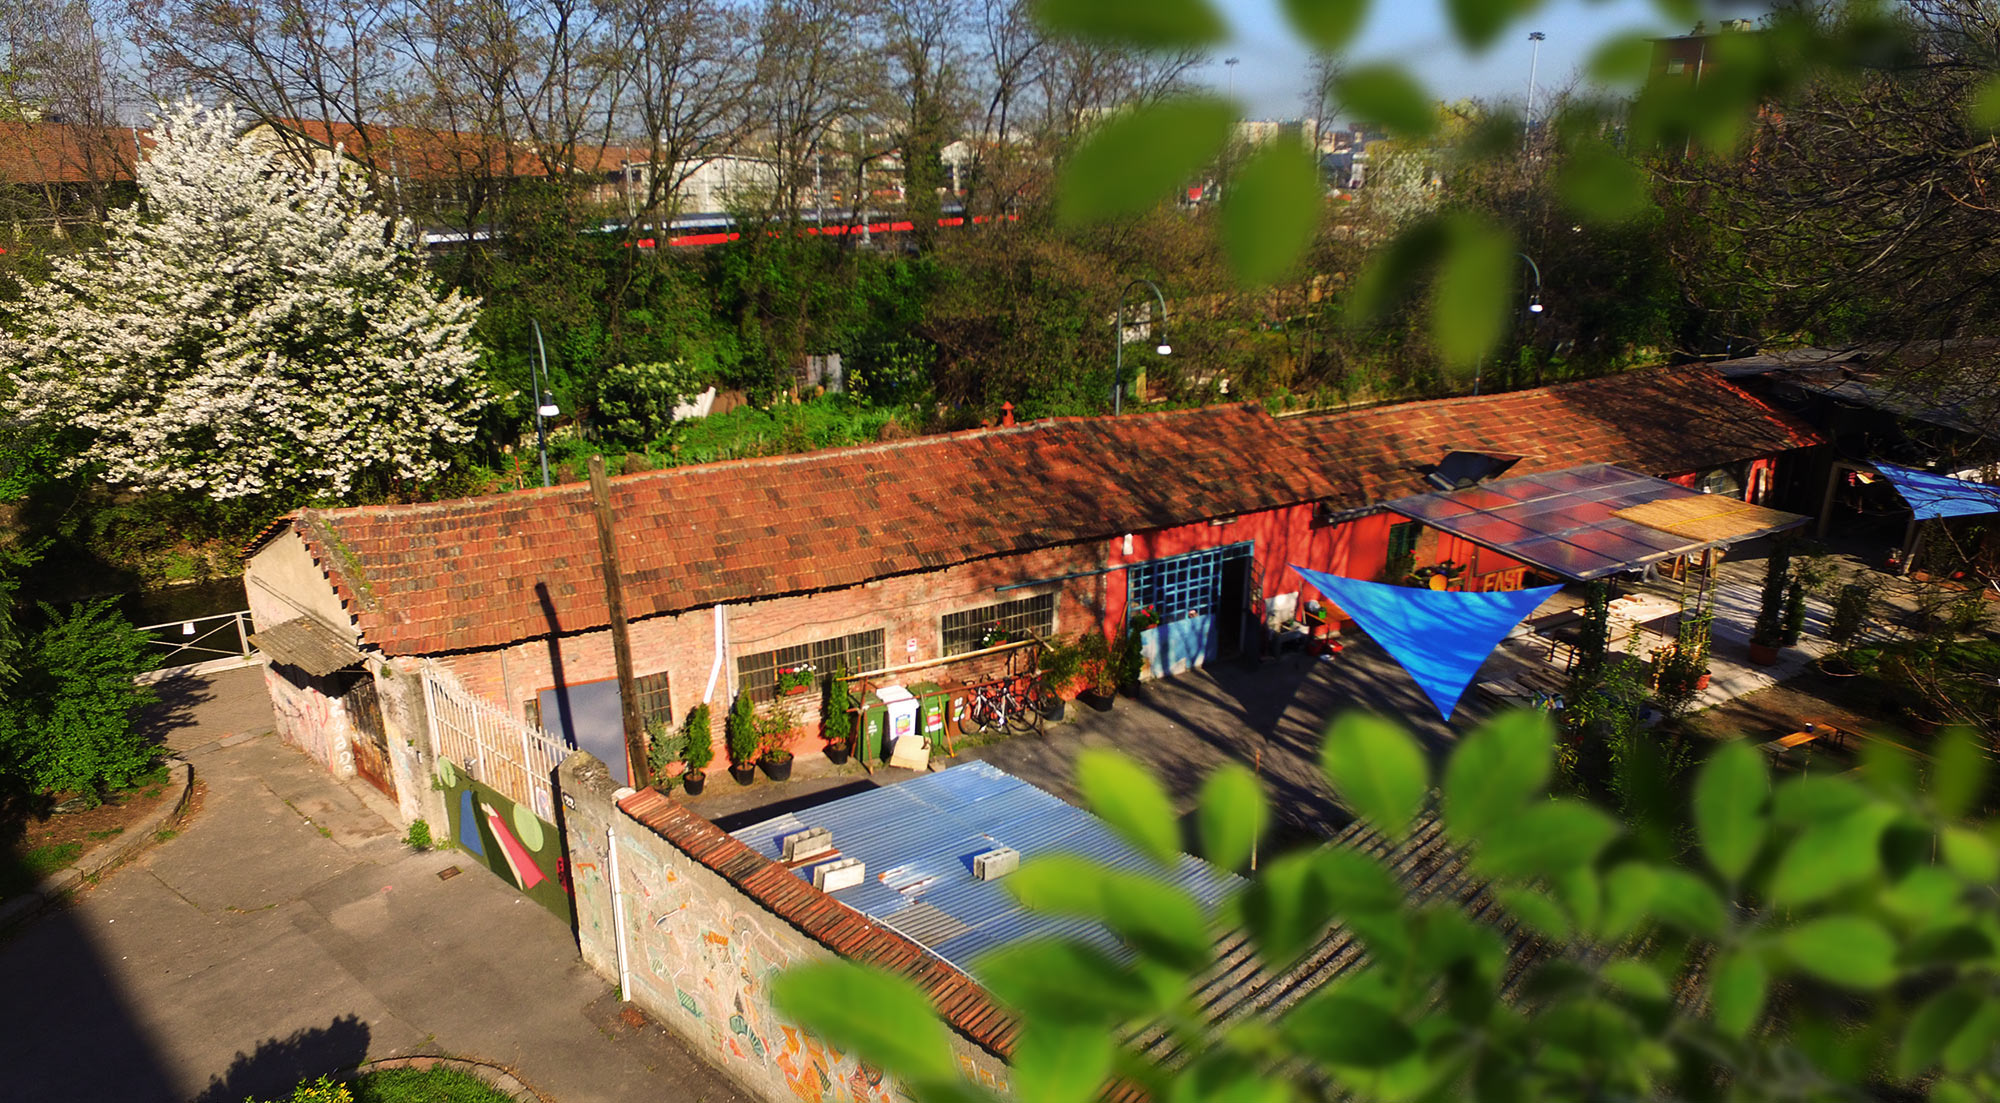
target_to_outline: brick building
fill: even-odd
[[[865,671],[975,650],[991,623],[1056,636],[1121,629],[1130,609],[1151,605],[1163,622],[1145,634],[1150,673],[1171,673],[1257,643],[1256,619],[1280,620],[1310,593],[1288,564],[1373,579],[1395,551],[1473,563],[1469,586],[1519,588],[1521,564],[1383,514],[1378,503],[1436,487],[1424,481],[1453,450],[1514,456],[1513,473],[1608,461],[1686,483],[1735,481],[1756,500],[1778,455],[1814,442],[1811,433],[1699,367],[1666,368],[1521,392],[1275,420],[1254,406],[1048,421],[806,454],[681,468],[612,479],[611,490],[640,707],[649,720],[676,722],[701,701],[721,712],[739,690],[770,701],[784,666]],[[623,768],[612,650],[588,487],[573,485],[450,502],[298,512],[274,524],[247,551],[246,586],[261,639],[278,639],[268,677],[284,735],[343,773],[358,773],[399,798],[412,818],[426,779],[422,663],[445,669],[470,692]],[[810,732],[819,700],[810,694],[791,703]]]

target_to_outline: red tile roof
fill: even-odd
[[[153,146],[151,132],[123,127],[99,127],[58,123],[8,121],[0,123],[0,183],[21,184],[72,183],[102,183],[131,180],[138,150]]]
[[[1523,454],[1508,474],[1523,474],[1595,462],[1610,463],[1662,477],[1821,443],[1810,428],[1738,389],[1708,366],[1690,365],[1640,370],[1603,378],[1495,395],[1412,402],[1341,413],[1305,415],[1283,420],[1295,439],[1336,487],[1336,505],[1360,507],[1430,490],[1418,468],[1438,463],[1452,449]]]
[[[982,986],[909,938],[884,927],[804,881],[788,869],[759,854],[678,803],[649,788],[620,800],[619,807],[687,856],[716,873],[784,921],[846,959],[901,975],[926,993],[946,1022],[967,1038],[1001,1059],[1010,1058],[1020,1025]]]
[[[338,145],[349,158],[374,164],[377,169],[410,180],[450,180],[472,173],[504,177],[540,177],[549,174],[541,158],[528,146],[474,133],[419,127],[368,125],[360,128],[348,123],[331,123],[319,120],[278,119],[273,124],[314,146],[331,149]]]
[[[1274,420],[1256,407],[1229,407],[1119,418],[1065,419],[798,455],[680,468],[611,480],[628,614],[636,618],[747,600],[830,589],[987,558],[1320,500],[1332,492]],[[608,623],[588,487],[573,485],[442,503],[299,512],[292,519],[362,630],[363,640],[390,654],[423,654],[498,646],[551,633],[584,631]]]

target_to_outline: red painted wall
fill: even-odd
[[[1254,542],[1253,557],[1257,565],[1264,595],[1294,592],[1302,581],[1288,566],[1295,562],[1311,567],[1302,557],[1310,555],[1312,506],[1303,505],[1239,516],[1219,524],[1204,522],[1131,534],[1131,551],[1126,553],[1124,537],[1112,538],[1104,561],[1110,566],[1132,564],[1246,542]],[[1125,571],[1112,571],[1105,576],[1103,629],[1110,635],[1122,630],[1127,603],[1127,583]]]

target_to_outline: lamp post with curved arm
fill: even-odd
[[[1114,336],[1116,349],[1113,399],[1114,403],[1114,415],[1122,414],[1123,372],[1122,363],[1125,323],[1125,308],[1134,289],[1143,287],[1149,290],[1157,302],[1159,310],[1159,325],[1163,331],[1167,312],[1162,292],[1153,281],[1144,278],[1131,281],[1121,292]],[[1163,335],[1156,348],[1157,353],[1163,356],[1170,355],[1172,350]]]
[[[1542,302],[1542,277],[1537,263],[1527,254],[1517,252],[1515,255],[1529,266],[1534,279],[1534,288],[1526,309],[1527,313],[1537,316],[1542,315],[1544,308]],[[1472,393],[1476,396],[1480,394],[1483,363],[1483,356],[1478,369],[1476,367],[1474,384]]]

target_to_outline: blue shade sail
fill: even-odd
[[[1872,466],[1890,482],[1909,505],[1917,519],[1933,519],[2000,512],[2000,487],[1877,462]]]
[[[1409,673],[1447,721],[1486,658],[1507,634],[1561,586],[1549,586],[1516,591],[1469,593],[1409,588],[1346,578],[1293,566],[1305,581],[1340,607]]]

